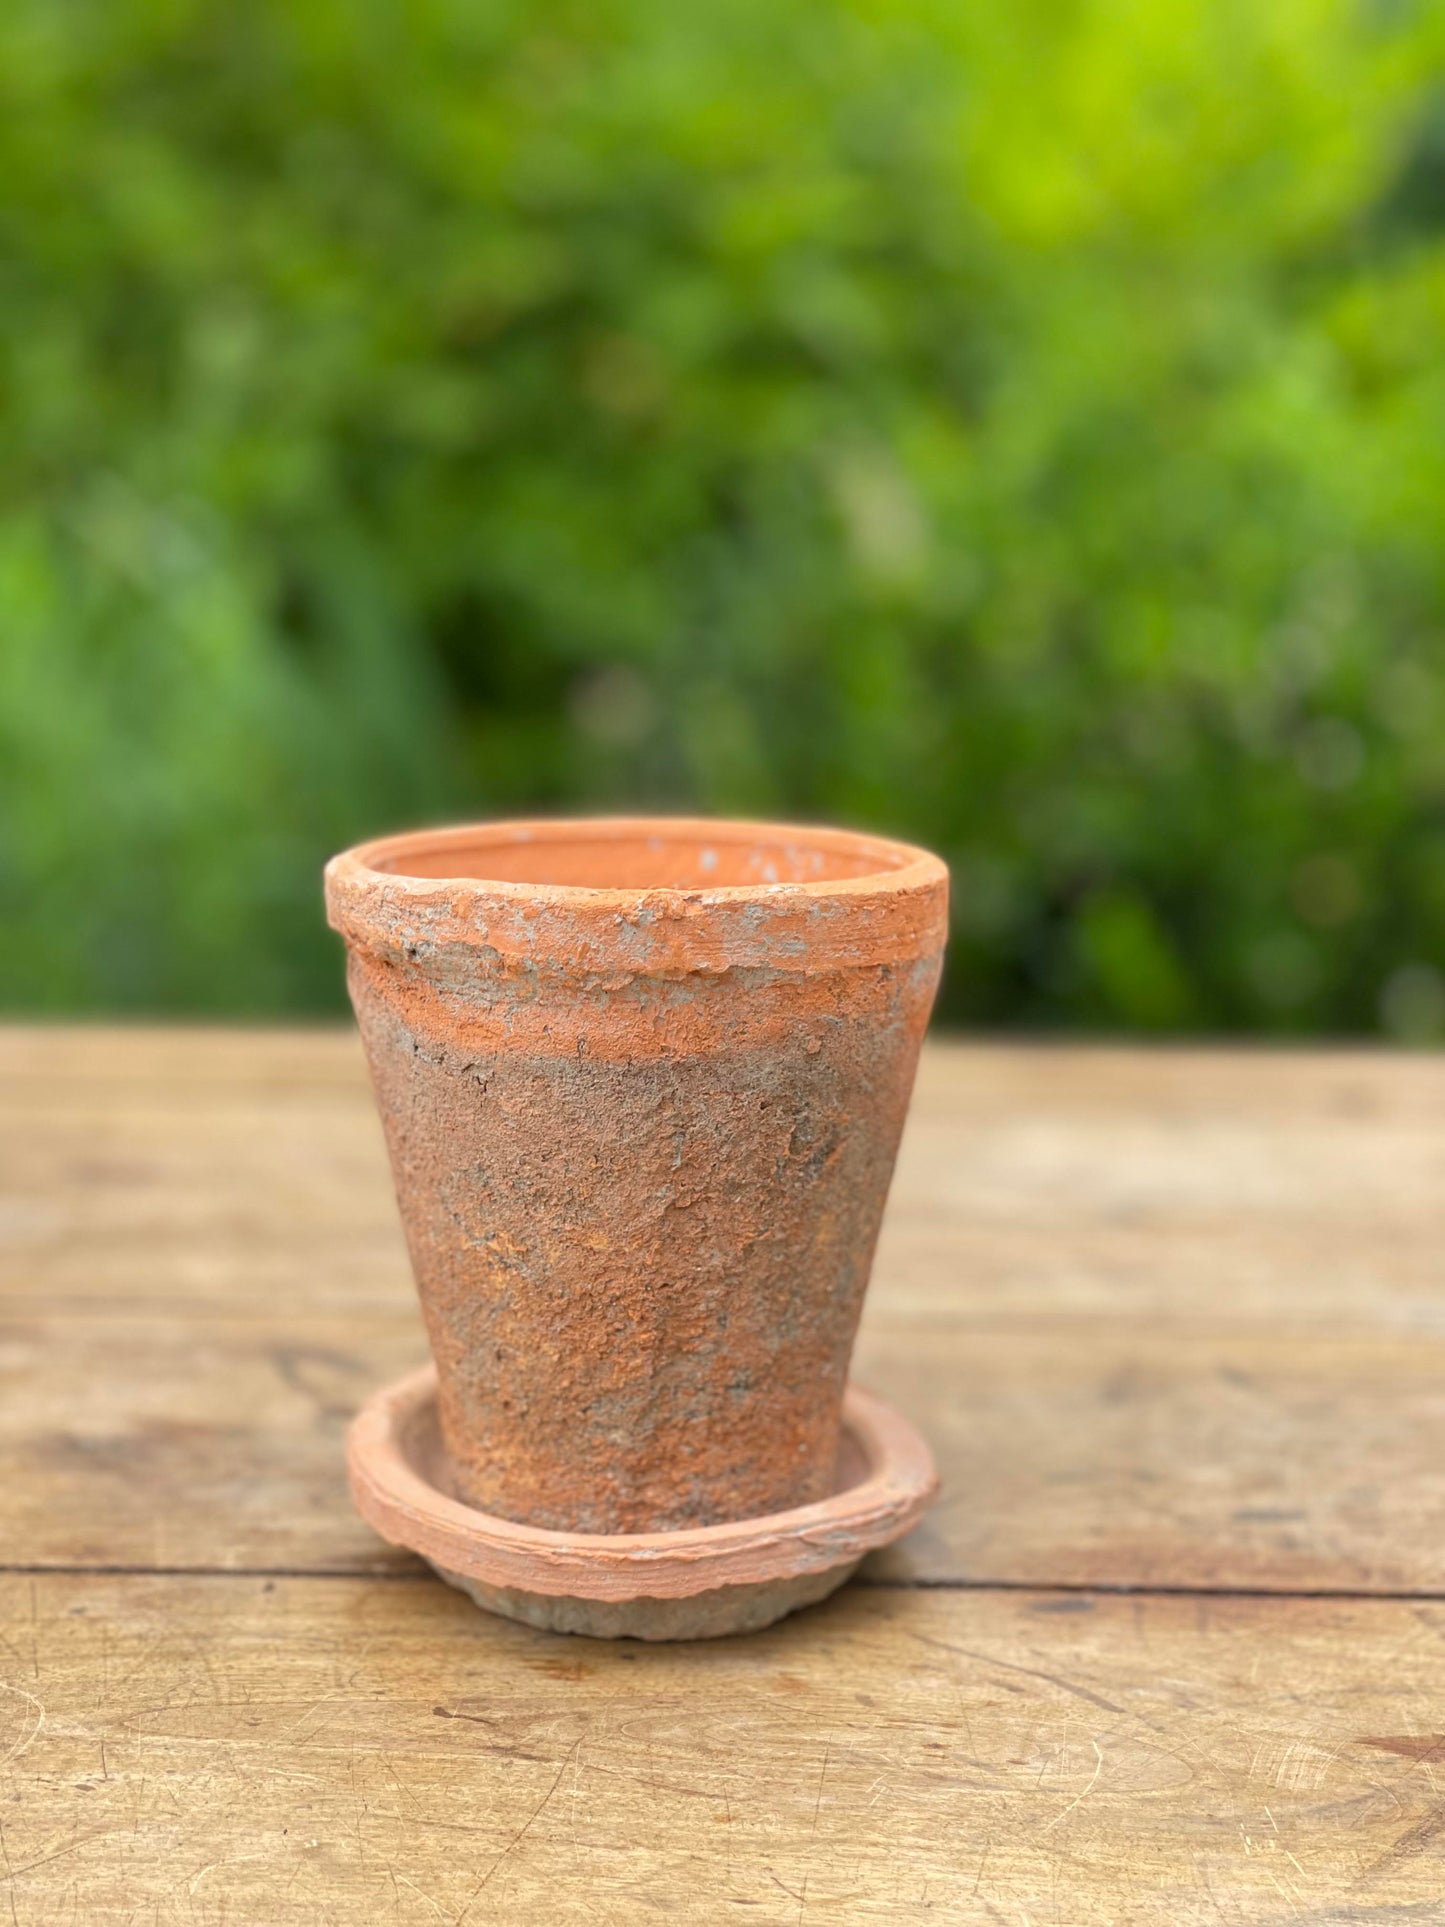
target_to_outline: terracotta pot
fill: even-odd
[[[350,991],[367,1051],[436,1367],[441,1439],[457,1499],[496,1518],[555,1531],[627,1535],[706,1527],[811,1505],[831,1497],[850,1354],[945,938],[947,875],[940,861],[917,848],[847,832],[733,822],[654,819],[486,824],[388,838],[335,857],[326,873],[328,917],[348,942]]]

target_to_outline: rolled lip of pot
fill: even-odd
[[[907,963],[938,956],[946,938],[948,873],[940,858],[912,845],[855,831],[725,819],[620,817],[502,821],[412,832],[369,841],[333,857],[325,872],[328,920],[353,946],[421,962],[445,945],[487,946],[502,961],[600,973],[715,971],[755,967],[792,974]]]

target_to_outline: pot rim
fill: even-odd
[[[624,815],[602,817],[508,818],[419,829],[366,840],[339,853],[325,866],[328,883],[365,883],[404,896],[462,895],[565,908],[610,909],[633,905],[641,898],[687,905],[723,905],[801,897],[809,899],[879,897],[947,883],[947,868],[940,858],[920,846],[868,832],[757,819]],[[799,880],[767,880],[734,885],[590,885],[491,878],[472,872],[415,874],[389,864],[404,857],[493,844],[504,847],[584,842],[630,844],[693,840],[723,843],[769,842],[853,857],[877,855],[878,868],[853,876]]]
[[[939,858],[916,846],[856,831],[729,819],[627,816],[598,818],[510,819],[404,833],[360,844],[333,858],[324,872],[329,920],[353,947],[404,960],[432,958],[448,947],[485,945],[495,958],[526,969],[549,968],[569,974],[716,972],[754,965],[788,974],[912,962],[941,955],[947,932],[948,871]],[[383,865],[423,857],[444,865],[451,850],[539,843],[661,844],[695,845],[699,867],[710,845],[749,845],[774,852],[796,871],[834,859],[870,863],[862,875],[689,886],[640,882],[618,886],[413,874]]]

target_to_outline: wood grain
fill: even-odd
[[[858,1352],[859,1375],[918,1419],[939,1453],[946,1497],[922,1531],[874,1565],[874,1576],[908,1580],[1426,1593],[1445,1590],[1445,1288],[1445,1068],[1438,1060],[1366,1053],[1288,1054],[940,1047],[927,1052]],[[358,1050],[345,1033],[9,1031],[0,1035],[0,1523],[11,1564],[370,1571],[398,1564],[349,1514],[340,1480],[340,1435],[366,1390],[426,1355]]]
[[[546,1637],[489,1619],[429,1580],[51,1577],[0,1584],[0,1629],[10,1682],[0,1700],[6,1788],[0,1882],[18,1921],[193,1923],[619,1923],[674,1921],[1030,1923],[1034,1927],[1431,1921],[1445,1888],[1445,1814],[1439,1796],[1442,1607],[1394,1602],[1131,1599],[849,1590],[828,1605],[752,1639],[657,1649]]]
[[[382,1154],[355,1046],[344,1033],[0,1031],[0,1923],[284,1923],[987,1922],[1016,1927],[1256,1927],[1445,1921],[1445,1544],[1444,1064],[1425,1057],[934,1047],[927,1053],[859,1350],[859,1373],[918,1418],[937,1446],[948,1491],[926,1526],[830,1603],[751,1639],[672,1649],[558,1639],[489,1619],[370,1536],[348,1507],[339,1442],[365,1391],[425,1355]]]

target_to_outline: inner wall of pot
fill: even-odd
[[[840,882],[896,871],[913,859],[915,853],[869,839],[840,837],[826,841],[761,835],[728,836],[721,825],[698,830],[617,832],[588,836],[569,824],[510,830],[503,826],[445,840],[419,837],[415,843],[372,861],[375,870],[416,878],[464,878],[492,882],[595,889],[690,890]]]

